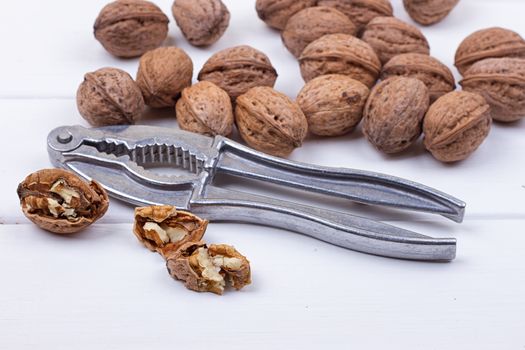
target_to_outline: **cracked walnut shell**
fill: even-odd
[[[207,81],[202,81],[183,90],[181,96],[176,105],[176,113],[178,124],[181,129],[210,136],[220,135],[227,136],[232,132],[234,121],[232,106],[230,98],[226,92],[212,83]]]
[[[458,4],[459,0],[403,0],[404,7],[412,19],[422,25],[430,25],[438,22],[445,18],[453,9]]]
[[[389,0],[318,0],[317,6],[327,6],[334,7],[349,17],[356,26],[360,33],[370,21],[376,17],[393,16],[393,9]]]
[[[285,95],[269,87],[255,87],[237,98],[235,110],[235,118],[240,135],[247,144],[257,150],[277,156],[285,156],[292,152],[294,148],[301,146],[302,142],[306,136],[307,130],[307,121],[303,113],[298,105]]]
[[[65,234],[77,232],[85,228],[103,216],[107,210],[109,203],[106,191],[95,181],[85,182],[72,172],[60,169],[44,169],[28,175],[19,185],[17,191],[24,215],[42,229],[59,234]]]
[[[107,5],[103,8],[98,16],[94,25],[94,33],[95,37],[103,46],[107,51],[116,56],[121,57],[136,57],[141,55],[147,51],[160,46],[167,36],[169,19],[156,5],[148,1],[140,0],[118,0]]]
[[[135,209],[135,218],[133,230],[134,234],[143,245],[150,250],[158,252],[164,257],[178,249],[187,242],[195,242],[201,240],[206,230],[208,222],[188,212],[182,211],[178,211],[175,207],[167,205],[155,206],[139,207]]]
[[[225,287],[230,286],[238,290],[251,283],[251,274],[249,261],[233,247],[225,244],[212,244],[208,246],[202,242],[186,242],[179,249],[168,256],[166,265],[169,273],[173,278],[183,281],[185,285],[188,289],[200,292],[210,292],[221,295],[223,294]]]
[[[271,27],[280,30],[284,29],[285,26],[290,17],[296,13],[306,8],[311,7],[316,5],[317,0],[256,0],[256,10],[258,17]]]
[[[143,98],[140,89],[128,73],[116,68],[103,68],[94,72],[88,73],[84,76],[84,80],[80,85],[77,91],[76,99],[79,112],[92,126],[101,126],[127,124],[133,124],[141,115],[145,107]]]
[[[311,80],[302,88],[297,97],[297,102],[308,120],[308,130],[313,134],[325,136],[336,136],[345,134],[352,130],[361,121],[363,109],[369,94],[369,89],[362,83],[347,76],[335,74],[330,75],[322,75]]]
[[[206,46],[215,43],[225,32],[229,24],[230,14],[227,8],[221,0],[175,0],[172,6],[172,12],[176,22],[183,34],[189,43],[195,46]]]
[[[320,75],[331,74],[341,74],[350,76],[350,77],[363,83],[370,88],[377,80],[381,67],[381,62],[370,45],[363,41],[350,35],[344,34],[329,34],[318,39],[309,44],[304,50],[299,58],[301,73],[304,80],[308,81]]]
[[[490,107],[481,95],[465,91],[453,91],[441,97],[431,105],[424,119],[423,126],[423,131],[425,136],[424,141],[425,146],[435,158],[443,162],[453,162],[462,160],[466,158],[477,149],[489,133],[491,122]]]

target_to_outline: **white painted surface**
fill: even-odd
[[[15,189],[26,174],[49,165],[44,140],[50,129],[63,124],[85,124],[76,111],[74,95],[84,73],[104,66],[117,66],[135,75],[137,60],[118,60],[108,55],[92,37],[91,26],[104,1],[33,1],[5,3],[0,14],[0,31],[4,50],[0,59],[0,115],[2,119],[3,162],[0,166],[0,277],[0,349],[56,348],[61,349],[227,348],[232,349],[317,349],[328,345],[343,348],[442,349],[525,349],[525,187],[525,121],[509,126],[495,125],[487,141],[469,160],[453,166],[441,165],[419,147],[400,157],[385,157],[378,153],[360,136],[360,132],[334,139],[311,138],[290,157],[296,160],[332,166],[344,166],[385,172],[416,180],[453,194],[469,203],[465,223],[458,225],[433,216],[351,206],[352,211],[435,236],[458,238],[458,258],[450,264],[426,264],[385,259],[347,251],[293,233],[261,227],[236,224],[210,224],[207,240],[233,244],[251,259],[254,283],[243,291],[226,293],[223,297],[190,292],[168,276],[161,258],[139,246],[131,232],[132,208],[113,200],[107,216],[80,235],[61,237],[43,232],[28,223],[19,210]],[[237,44],[249,44],[267,53],[279,73],[276,87],[293,98],[302,86],[297,63],[281,44],[279,36],[256,18],[252,0],[225,1],[233,15],[230,28],[219,42],[206,50],[190,47],[171,20],[170,41],[186,49],[194,61],[195,75],[212,52]],[[451,67],[456,46],[471,31],[493,25],[505,26],[525,35],[523,16],[525,3],[521,1],[464,0],[442,24],[422,29],[431,43],[432,53]],[[171,126],[177,125],[171,111],[151,112],[141,123]],[[393,0],[397,17],[408,19],[399,0]],[[172,1],[157,0],[167,14]],[[330,206],[342,208],[344,201],[336,201]]]

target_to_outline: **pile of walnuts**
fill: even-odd
[[[255,5],[258,16],[270,26],[280,31],[284,46],[297,58],[305,84],[295,101],[273,89],[277,74],[268,56],[254,48],[244,45],[226,49],[213,54],[198,72],[198,83],[192,85],[193,67],[191,59],[182,49],[175,47],[160,47],[167,35],[168,19],[156,5],[144,0],[118,0],[103,8],[95,24],[95,36],[110,53],[122,57],[141,56],[136,81],[120,69],[106,68],[87,74],[78,91],[77,100],[80,113],[93,125],[129,124],[139,118],[146,105],[154,108],[175,107],[179,128],[207,135],[229,135],[236,126],[242,139],[254,149],[284,157],[301,145],[308,133],[324,136],[339,136],[351,131],[362,121],[362,130],[367,140],[383,153],[391,154],[405,151],[424,134],[424,146],[434,157],[443,162],[453,162],[467,158],[488,136],[492,120],[510,123],[525,116],[525,41],[518,33],[502,28],[488,28],[473,33],[462,42],[456,51],[455,64],[463,78],[459,83],[464,90],[457,92],[454,77],[449,68],[430,55],[430,44],[417,27],[393,17],[393,10],[389,0],[257,0]],[[230,13],[221,0],[175,0],[172,8],[174,17],[183,34],[193,46],[211,45],[220,38],[228,26]],[[413,20],[423,25],[439,22],[455,7],[459,0],[403,0],[405,8]]]

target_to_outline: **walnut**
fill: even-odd
[[[424,83],[417,79],[404,77],[393,77],[381,82],[372,89],[364,110],[363,125],[363,132],[367,139],[371,143],[379,150],[388,154],[398,153],[408,148],[421,134],[421,126],[423,118],[429,106],[429,93]]]
[[[78,88],[76,99],[79,112],[92,126],[100,126],[126,124],[132,124],[139,118],[145,107],[143,98],[140,89],[128,73],[116,68],[103,68],[94,72],[88,73],[84,76],[84,80]]]
[[[438,22],[445,18],[453,9],[458,4],[459,0],[403,0],[404,7],[412,19],[422,25],[430,25]]]
[[[77,232],[85,228],[103,216],[107,210],[109,203],[106,191],[95,181],[85,182],[72,172],[60,169],[43,169],[27,176],[19,185],[17,191],[22,209],[25,216],[42,229],[59,234],[67,234]]]
[[[313,41],[327,34],[342,33],[352,35],[356,35],[356,27],[348,17],[341,12],[332,7],[320,6],[303,9],[291,17],[286,24],[285,28],[281,34],[283,43],[287,48],[295,57],[299,57],[306,46]]]
[[[302,142],[306,136],[307,130],[307,120],[298,105],[285,95],[269,87],[255,87],[237,98],[235,110],[235,118],[240,135],[248,145],[258,150],[277,156],[285,156],[292,152],[294,148],[301,146]]]
[[[232,106],[230,98],[226,92],[211,82],[203,81],[184,89],[181,96],[176,105],[176,112],[178,124],[181,129],[211,136],[220,135],[227,136],[232,132],[234,121]]]
[[[463,75],[470,66],[476,62],[487,58],[508,57],[518,57],[525,58],[525,40],[517,33],[507,29],[496,27],[476,31],[464,39],[460,44],[455,55],[455,65],[461,74]]]
[[[206,230],[208,222],[188,212],[182,211],[178,211],[175,207],[166,205],[156,206],[139,207],[135,209],[135,219],[133,231],[140,242],[149,250],[158,252],[164,257],[175,251],[188,242],[195,242],[201,240]]]
[[[263,53],[247,45],[242,45],[223,50],[216,53],[207,60],[199,73],[198,78],[199,81],[208,81],[212,82],[227,92],[233,100],[238,96],[246,92],[251,88],[257,86],[268,86],[273,87],[277,78],[277,74],[268,57]]]
[[[492,119],[503,122],[510,122],[518,120],[525,117],[525,59],[521,58],[492,58],[479,61],[474,64],[465,72],[463,80],[460,83],[465,91],[475,92],[483,96],[491,107]]]
[[[409,53],[395,56],[384,65],[381,74],[381,79],[384,80],[393,76],[402,76],[416,78],[422,81],[426,85],[429,90],[430,96],[430,102],[433,103],[438,98],[455,89],[455,80],[453,75],[448,67],[435,58],[425,54]]]
[[[206,46],[215,43],[224,33],[229,25],[230,13],[221,0],[175,0],[172,7],[172,12],[176,22],[186,39],[194,46]]]
[[[381,62],[370,45],[363,41],[347,34],[329,34],[318,39],[309,44],[304,50],[299,58],[301,74],[305,81],[308,81],[319,75],[332,74],[340,74],[347,75],[361,82],[370,87],[375,83],[381,69]]]
[[[283,30],[289,18],[301,10],[316,5],[317,0],[256,0],[256,10],[259,17],[262,20],[269,26],[279,30]]]
[[[423,121],[424,142],[426,149],[430,151],[435,158],[443,162],[453,162],[465,159],[478,148],[489,133],[491,122],[490,111],[490,107],[482,96],[478,94],[464,91],[453,91],[439,98],[435,103],[431,105]]]
[[[349,132],[361,121],[363,109],[369,94],[369,89],[362,83],[347,76],[335,74],[323,75],[310,80],[302,89],[297,96],[297,102],[308,120],[308,130],[313,134],[325,136],[335,136],[342,135]]]
[[[361,39],[369,44],[374,50],[383,64],[387,62],[393,57],[400,54],[409,53],[417,53],[429,55],[430,51],[428,41],[420,30],[414,26],[393,17],[376,17],[367,24],[362,35]]]
[[[226,286],[230,286],[238,290],[251,283],[251,274],[249,261],[232,246],[221,244],[208,246],[202,242],[189,242],[182,245],[179,249],[168,256],[166,265],[169,273],[173,278],[183,281],[188,289],[200,292],[211,292],[222,295]]]
[[[94,25],[94,33],[95,37],[103,46],[107,51],[116,56],[121,57],[136,57],[141,55],[147,51],[160,46],[167,36],[169,19],[156,5],[148,1],[140,0],[118,0],[107,5],[103,8],[98,16]]]
[[[147,105],[155,108],[170,107],[174,106],[182,90],[191,85],[193,72],[193,64],[190,58],[183,49],[175,47],[162,47],[148,52],[141,57],[137,74],[137,83],[141,90]]]
[[[359,33],[364,29],[364,28],[373,18],[381,16],[393,16],[393,9],[389,0],[318,0],[318,6],[329,6],[334,7],[348,16],[357,27]]]

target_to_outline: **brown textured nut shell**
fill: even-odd
[[[348,16],[357,27],[359,33],[364,29],[364,28],[373,18],[381,16],[393,16],[393,9],[389,0],[319,0],[317,4],[320,6],[329,6],[334,7]]]
[[[394,57],[384,65],[381,74],[381,79],[384,80],[390,77],[397,76],[402,76],[416,78],[422,81],[426,85],[429,90],[431,103],[443,95],[455,89],[455,80],[453,75],[448,67],[435,58],[424,54],[409,53],[400,55]]]
[[[356,34],[357,28],[348,17],[336,9],[331,7],[321,6],[305,8],[292,16],[288,21],[281,35],[283,43],[287,48],[295,57],[299,57],[306,46],[313,41],[327,34],[342,33],[352,35]]]
[[[251,284],[251,271],[249,261],[233,247],[229,245],[223,244],[211,244],[208,249],[209,255],[213,257],[214,256],[219,255],[231,258],[236,258],[241,260],[241,267],[238,269],[234,269],[223,267],[223,270],[225,274],[225,278],[230,285],[237,290],[241,289],[245,286]]]
[[[169,274],[175,279],[183,281],[185,285],[188,289],[200,292],[206,292],[210,291],[208,285],[202,277],[191,266],[189,258],[192,254],[200,248],[206,248],[206,244],[203,242],[185,242],[178,250],[170,252],[170,253],[166,258],[166,264]],[[218,290],[214,293],[222,294],[222,291]]]
[[[423,121],[424,142],[426,149],[430,151],[435,158],[443,162],[453,162],[462,160],[466,158],[477,149],[489,133],[491,122],[490,111],[490,107],[481,95],[464,91],[454,91],[439,98],[435,103],[431,105]]]
[[[88,73],[84,76],[84,80],[78,88],[76,98],[78,111],[92,126],[101,126],[127,124],[133,124],[141,115],[145,107],[141,91],[138,86],[128,73],[116,68],[103,68],[94,72]]]
[[[176,105],[176,112],[178,124],[181,129],[211,136],[220,135],[227,136],[232,132],[234,121],[232,106],[230,98],[226,92],[211,82],[203,81],[184,89],[181,96]]]
[[[292,152],[294,148],[301,146],[302,142],[306,136],[307,130],[307,122],[306,118],[298,105],[285,95],[269,87],[255,87],[237,98],[235,110],[235,118],[240,135],[247,144],[256,149],[277,156],[285,156]]]
[[[213,44],[223,35],[229,25],[230,13],[221,0],[175,0],[172,6],[172,12],[176,22],[186,39],[194,46],[204,46]]]
[[[325,136],[333,136],[342,135],[349,132],[361,121],[363,109],[369,94],[369,89],[362,83],[347,76],[341,75],[334,74],[320,76],[311,80],[302,88],[297,97],[297,102],[308,120],[308,130],[313,134]]]
[[[211,56],[205,63],[198,75],[198,80],[203,81],[210,81],[226,91],[233,100],[238,96],[248,91],[250,88],[258,86],[266,86],[273,87],[277,78],[277,74],[268,57],[263,53],[247,45],[241,45],[220,51]]]
[[[61,169],[43,169],[27,176],[18,186],[17,192],[24,215],[30,220],[42,229],[59,234],[68,234],[77,232],[84,229],[102,217],[106,212],[109,205],[109,201],[107,193],[97,182],[93,181],[88,183],[79,178],[75,173]],[[57,198],[54,194],[50,193],[50,189],[54,183],[59,180],[65,180],[69,187],[73,188],[81,194],[81,198],[75,207],[80,215],[77,219],[73,221],[66,218],[57,218],[46,215],[37,209],[42,202],[47,205],[47,198]]]
[[[269,26],[279,30],[282,30],[285,26],[289,18],[303,9],[317,5],[316,4],[317,0],[256,0],[256,11],[260,19],[264,21]]]
[[[519,58],[494,58],[492,59],[487,59],[477,62],[466,71],[463,79],[460,83],[465,91],[475,92],[483,96],[491,107],[492,119],[503,122],[510,122],[518,120],[525,117],[525,59]]]
[[[421,135],[422,121],[429,105],[429,93],[424,83],[417,79],[404,77],[392,77],[378,84],[372,89],[364,110],[363,125],[363,132],[366,138],[379,150],[388,154],[398,153],[409,147]]]
[[[438,22],[445,18],[453,9],[458,4],[459,0],[403,0],[404,7],[412,19],[422,25],[430,25]]]
[[[361,39],[369,44],[374,50],[383,64],[390,60],[394,56],[406,53],[418,53],[428,55],[431,51],[427,40],[421,31],[417,28],[394,17],[376,17],[368,23],[362,35]]]
[[[191,85],[193,73],[193,64],[190,58],[183,49],[175,47],[162,47],[148,52],[141,57],[137,74],[137,83],[141,90],[147,105],[155,108],[174,107],[177,100],[182,90]]]
[[[359,81],[370,87],[374,84],[378,77],[381,67],[381,62],[372,48],[365,42],[352,36],[345,34],[328,34],[314,41],[307,46],[302,53],[299,59],[301,74],[304,80],[308,81],[320,75],[331,74],[340,74],[347,75],[354,79]]]
[[[119,0],[106,5],[101,11],[94,25],[94,33],[95,37],[103,46],[107,51],[116,56],[121,57],[136,57],[141,55],[147,51],[160,46],[167,36],[169,19],[156,5],[148,1],[138,0]]]
[[[461,74],[463,75],[470,66],[476,62],[487,58],[510,57],[518,57],[525,58],[525,40],[517,33],[507,29],[496,27],[492,27],[474,32],[463,40],[460,44],[455,55],[455,65]]]

